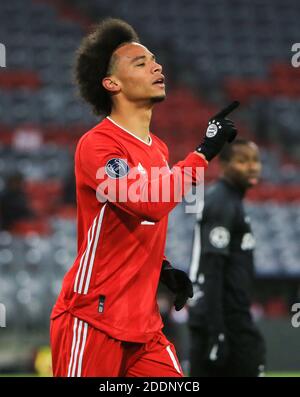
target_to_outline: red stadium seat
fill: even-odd
[[[32,71],[1,71],[0,76],[0,86],[2,89],[6,89],[10,90],[20,88],[24,88],[33,90],[37,90],[41,85],[41,81],[37,73]]]
[[[11,230],[12,234],[24,236],[35,233],[41,235],[49,235],[51,232],[51,228],[49,224],[47,219],[40,219],[38,220],[18,221],[15,225]]]

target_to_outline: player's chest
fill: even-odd
[[[153,173],[156,171],[163,173],[165,172],[169,172],[169,166],[166,158],[163,152],[157,147],[152,147],[144,149],[138,148],[138,149],[128,153],[128,162],[140,172],[141,174],[146,173],[148,174]]]
[[[252,251],[255,247],[255,241],[253,233],[252,233],[250,217],[242,211],[237,214],[236,219],[233,235],[232,243],[235,249],[241,251]]]

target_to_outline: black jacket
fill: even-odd
[[[206,191],[203,210],[199,216],[195,226],[193,252],[190,270],[190,277],[194,285],[194,296],[189,305],[189,326],[201,328],[210,333],[217,333],[224,332],[240,325],[252,322],[250,312],[252,283],[254,272],[253,256],[254,242],[249,220],[245,213],[243,205],[243,192],[224,179],[220,179]]]

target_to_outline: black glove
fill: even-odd
[[[228,357],[229,353],[229,348],[226,336],[223,332],[221,332],[210,336],[208,339],[208,343],[207,345],[208,347],[206,353],[205,362],[206,360],[207,365],[211,366],[218,367],[224,366]]]
[[[235,138],[237,134],[237,130],[231,120],[224,118],[237,107],[239,106],[239,101],[234,101],[227,107],[221,111],[209,120],[208,127],[202,143],[196,148],[196,151],[203,154],[208,162],[217,155],[221,150],[226,142],[232,142]]]
[[[172,267],[169,262],[164,260],[163,263],[160,277],[160,281],[168,287],[175,295],[175,299],[174,304],[176,311],[181,310],[184,306],[188,298],[193,298],[193,287],[192,283],[186,273],[183,271]]]

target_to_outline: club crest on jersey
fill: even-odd
[[[142,174],[147,174],[147,172],[144,168],[140,162],[139,161],[138,167],[138,171]]]
[[[213,228],[210,233],[209,236],[209,240],[212,246],[219,249],[223,249],[225,248],[229,245],[230,241],[230,232],[225,228],[221,226],[216,226],[218,227]]]
[[[106,173],[110,178],[117,179],[125,177],[129,172],[129,167],[127,163],[124,159],[116,158],[112,158],[114,159],[111,159],[106,163],[105,170]]]

